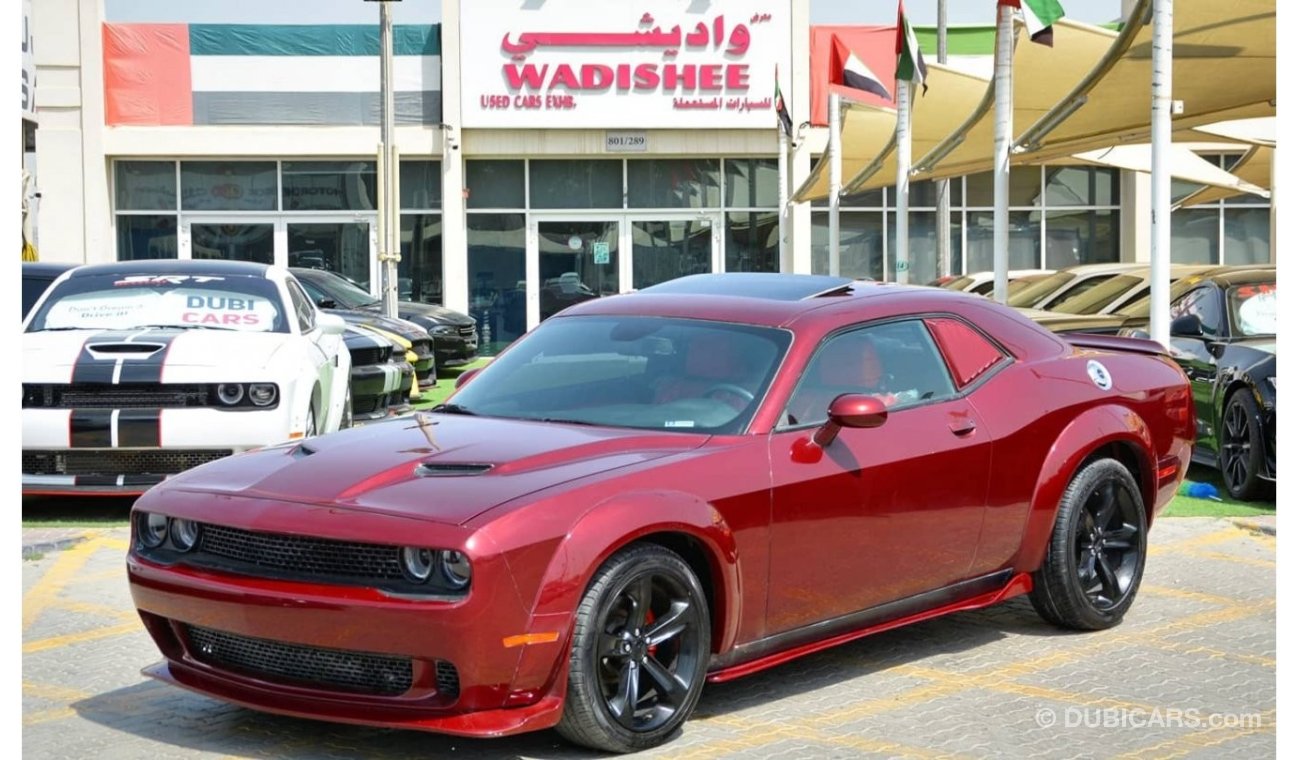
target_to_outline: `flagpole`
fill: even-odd
[[[1150,336],[1167,348],[1170,344],[1170,252],[1171,180],[1166,155],[1170,147],[1173,70],[1172,33],[1174,8],[1172,0],[1155,0],[1153,7],[1151,122],[1152,126],[1151,189],[1152,216],[1150,260],[1151,269],[1150,322]]]
[[[895,279],[898,283],[907,284],[909,280],[910,239],[909,234],[909,187],[911,160],[911,135],[910,122],[911,82],[897,79],[895,88],[897,107],[896,143],[897,168],[896,173],[895,234]]]
[[[782,271],[793,271],[792,262],[789,256],[789,247],[787,237],[788,232],[789,194],[788,180],[789,174],[789,139],[783,127],[779,123],[777,127],[778,137],[778,203],[779,263]]]
[[[950,187],[948,179],[941,179],[936,184],[937,196],[937,217],[936,221],[937,245],[937,277],[947,276],[953,272],[950,227]],[[947,0],[937,0],[937,59],[940,64],[947,63]]]
[[[829,190],[828,275],[840,276],[840,255],[839,214],[842,179],[841,154],[841,134],[840,96],[832,91],[829,95],[829,153],[830,167]]]
[[[995,111],[993,168],[994,190],[993,254],[994,262],[994,300],[1005,305],[1008,295],[1009,231],[1009,185],[1011,144],[1013,139],[1012,102],[1013,9],[1008,5],[998,4],[997,37],[995,55]]]

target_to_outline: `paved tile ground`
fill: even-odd
[[[1042,623],[1024,599],[870,637],[745,679],[707,687],[695,716],[672,743],[645,756],[670,758],[1057,757],[1255,757],[1275,755],[1275,538],[1224,520],[1186,518],[1157,521],[1142,590],[1123,625],[1107,633],[1064,633]],[[25,534],[23,573],[23,754],[43,758],[202,758],[591,757],[548,731],[500,740],[474,741],[421,733],[340,726],[260,714],[153,682],[138,673],[158,657],[130,605],[123,560],[128,538],[124,529]]]

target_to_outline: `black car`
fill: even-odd
[[[384,337],[358,325],[349,324],[344,334],[344,340],[352,360],[350,383],[351,394],[350,399],[352,420],[359,421],[377,419],[410,411],[410,398],[415,369],[404,358],[404,349]]]
[[[413,322],[427,330],[433,338],[438,369],[465,365],[478,357],[479,340],[476,321],[470,316],[441,306],[407,301],[398,301],[398,318]],[[294,267],[289,269],[298,279],[318,306],[325,309],[360,309],[378,313],[382,311],[382,302],[367,291],[341,276],[326,270]]]
[[[396,358],[409,360],[417,379],[418,387],[425,390],[436,385],[436,363],[433,338],[425,328],[403,319],[391,319],[373,311],[345,309],[323,309],[323,311],[340,316],[350,325],[359,327],[374,335],[400,339],[394,341],[401,350]]]
[[[1274,268],[1239,268],[1180,280],[1179,294],[1171,300],[1171,354],[1190,377],[1196,402],[1198,435],[1194,461],[1219,468],[1230,496],[1243,501],[1267,496],[1276,478],[1275,442],[1276,380],[1276,273]]]
[[[51,283],[67,270],[75,266],[74,264],[42,262],[22,262],[22,283],[23,319],[27,316],[36,302],[43,294]]]

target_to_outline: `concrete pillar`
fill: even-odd
[[[442,104],[442,128],[443,264],[443,306],[464,313],[469,313],[469,283],[467,253],[465,181],[461,131],[460,0],[443,0],[441,28]]]
[[[1135,262],[1144,263],[1150,260],[1151,179],[1150,174],[1143,172],[1121,171],[1121,199],[1120,218],[1118,222],[1121,233],[1120,242],[1120,261],[1125,262]]]
[[[803,185],[810,173],[811,157],[809,136],[812,130],[806,127],[801,130],[797,126],[811,119],[810,76],[810,0],[792,0],[791,17],[791,52],[790,69],[792,78],[789,104],[793,121],[796,126],[794,149],[790,161],[790,180],[792,189],[797,189]],[[792,206],[789,218],[793,273],[812,273],[811,244],[811,203],[800,203]]]

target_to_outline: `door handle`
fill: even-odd
[[[976,428],[976,424],[974,420],[969,417],[962,417],[956,419],[950,420],[949,425],[950,430],[954,435],[961,436],[970,435]]]

